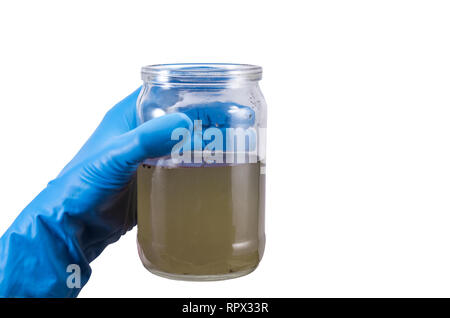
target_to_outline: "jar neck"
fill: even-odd
[[[190,89],[214,89],[233,88],[253,86],[258,83],[262,76],[262,68],[258,66],[242,64],[223,64],[203,63],[201,64],[163,64],[146,66],[142,68],[142,78],[145,83],[153,86],[176,87],[184,87]]]

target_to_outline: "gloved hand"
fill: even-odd
[[[85,285],[91,274],[89,263],[97,257],[107,245],[116,241],[136,224],[135,190],[134,177],[138,166],[143,159],[168,155],[176,141],[171,139],[172,129],[180,127],[192,130],[192,122],[185,114],[177,113],[166,115],[149,121],[138,127],[135,110],[139,89],[118,104],[107,113],[97,129],[74,158],[61,172],[21,213],[0,239],[0,297],[75,297],[79,294],[80,288],[69,288],[66,283],[68,277],[72,272],[71,263],[79,266],[81,277],[81,287]]]

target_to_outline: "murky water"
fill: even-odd
[[[138,242],[141,259],[148,269],[158,274],[180,279],[222,279],[240,276],[250,272],[257,266],[263,254],[265,242],[264,227],[265,176],[261,171],[261,162],[247,164],[195,167],[181,167],[171,168],[160,166],[142,165],[138,171]]]

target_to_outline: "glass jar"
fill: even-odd
[[[168,64],[142,67],[142,78],[144,82],[137,104],[138,123],[142,123],[168,113],[183,112],[194,122],[193,130],[177,129],[172,132],[172,139],[178,141],[171,154],[160,158],[147,159],[137,170],[138,188],[137,192],[138,210],[138,248],[140,257],[145,267],[155,274],[169,278],[187,280],[218,280],[238,277],[252,272],[258,265],[263,255],[265,243],[264,221],[265,207],[265,153],[266,105],[258,83],[262,75],[262,68],[257,66],[234,64]]]

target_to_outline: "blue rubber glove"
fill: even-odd
[[[0,296],[7,297],[76,297],[81,288],[69,288],[67,284],[68,278],[72,273],[77,274],[76,265],[80,269],[81,287],[85,285],[91,274],[89,263],[97,257],[107,245],[116,241],[136,224],[135,187],[135,172],[140,162],[147,158],[158,157],[169,154],[176,141],[171,140],[172,129],[180,127],[192,130],[192,122],[185,114],[174,113],[151,120],[137,127],[135,108],[139,90],[137,90],[110,110],[94,133],[74,158],[61,172],[21,213],[0,239]]]

